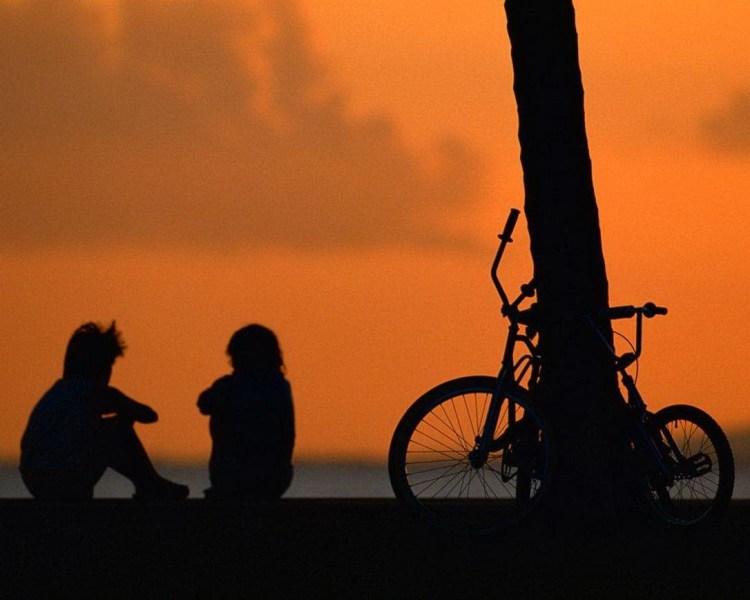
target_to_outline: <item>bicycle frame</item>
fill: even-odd
[[[499,236],[500,243],[491,267],[491,277],[502,303],[501,313],[510,322],[497,382],[483,427],[470,456],[472,464],[476,467],[483,464],[491,452],[499,451],[517,438],[516,425],[519,421],[514,401],[508,400],[508,428],[498,438],[494,437],[496,426],[506,397],[510,399],[526,393],[520,382],[529,374],[529,389],[533,389],[540,377],[541,365],[541,356],[533,340],[536,334],[536,323],[534,305],[525,310],[519,309],[524,300],[535,296],[535,283],[533,279],[521,287],[520,293],[512,302],[504,289],[499,277],[499,267],[507,244],[512,242],[512,233],[520,213],[517,209],[511,209],[503,231]],[[668,478],[673,476],[673,469],[666,461],[649,430],[647,406],[636,386],[634,378],[627,372],[627,368],[636,361],[642,352],[642,321],[644,316],[650,318],[658,314],[666,314],[667,309],[648,303],[642,307],[626,306],[608,308],[600,314],[599,318],[618,319],[636,317],[636,341],[634,352],[618,355],[605,337],[592,316],[586,317],[601,339],[612,358],[614,367],[620,375],[627,397],[622,399],[627,405],[632,416],[633,433],[630,437],[634,446],[646,452],[663,476]],[[668,431],[662,431],[662,436],[676,456],[681,456],[676,444]],[[523,345],[528,352],[516,361],[515,353],[517,344]],[[521,325],[528,327],[526,333],[521,333]]]
[[[513,426],[518,422],[515,403],[508,402],[508,417],[509,427],[499,438],[493,437],[505,396],[522,395],[525,391],[521,385],[522,378],[529,374],[529,387],[533,388],[540,376],[541,360],[537,346],[532,342],[535,335],[535,315],[534,306],[525,310],[520,310],[520,306],[524,300],[535,295],[534,279],[521,286],[520,294],[511,303],[499,279],[499,267],[506,245],[512,242],[511,235],[519,214],[518,209],[512,209],[502,233],[498,236],[501,241],[491,267],[491,277],[502,303],[501,314],[509,320],[508,332],[497,381],[497,387],[492,397],[481,435],[477,438],[475,447],[470,456],[472,463],[481,465],[487,458],[490,452],[496,451],[506,445],[513,432]],[[529,352],[515,361],[515,348],[520,342]],[[521,325],[527,326],[526,333],[521,333]]]
[[[674,475],[674,469],[668,464],[649,430],[649,425],[648,421],[651,414],[648,410],[646,403],[636,386],[635,380],[626,369],[639,358],[642,352],[642,328],[643,317],[650,318],[658,314],[667,314],[667,309],[647,302],[643,307],[628,306],[612,307],[602,311],[601,317],[612,319],[620,319],[636,317],[636,341],[634,351],[619,356],[615,350],[607,341],[597,324],[596,320],[590,315],[585,317],[590,324],[595,330],[612,357],[613,365],[620,376],[621,382],[626,391],[625,402],[631,412],[633,428],[637,434],[637,442],[633,440],[637,449],[645,449],[649,458],[657,465],[659,474],[671,479]],[[668,430],[664,429],[660,432],[662,437],[666,441],[674,455],[684,459],[676,443]]]
[[[650,415],[646,404],[636,386],[634,378],[622,368],[618,370],[621,376],[621,381],[627,393],[627,404],[634,413],[635,417],[633,426],[638,435],[638,441],[644,446],[635,446],[647,449],[649,455],[658,466],[658,470],[664,475],[671,476],[672,470],[665,460],[648,429],[648,419]],[[663,431],[662,434],[677,457],[681,455],[679,449],[668,431]]]
[[[520,211],[511,210],[492,264],[491,277],[501,301],[501,314],[509,323],[497,376],[475,375],[444,381],[420,396],[402,416],[392,437],[388,458],[389,477],[397,499],[406,507],[438,526],[467,533],[493,533],[520,521],[543,499],[554,482],[556,452],[554,422],[547,421],[534,396],[544,374],[544,358],[535,335],[544,316],[534,303],[522,308],[526,299],[536,296],[534,279],[523,285],[517,298],[509,298],[499,278],[499,266]],[[602,425],[602,432],[609,436],[603,460],[613,467],[612,477],[622,477],[623,491],[628,491],[665,523],[690,526],[716,516],[729,505],[734,481],[734,463],[729,443],[717,423],[704,410],[685,404],[675,404],[650,413],[628,370],[642,352],[642,318],[668,312],[650,303],[640,307],[630,306],[607,308],[588,318],[610,353],[612,376],[621,377],[621,418]],[[618,356],[609,329],[609,319],[635,317],[637,339],[632,351]]]
[[[522,286],[519,295],[512,301],[508,296],[499,278],[499,267],[507,244],[512,242],[512,233],[520,213],[517,209],[512,209],[506,222],[503,232],[498,236],[500,243],[491,267],[491,277],[501,301],[501,313],[509,322],[508,331],[497,381],[497,386],[492,396],[486,417],[474,447],[469,455],[472,465],[477,469],[486,462],[490,453],[506,448],[522,439],[523,429],[516,426],[523,420],[517,413],[517,405],[511,400],[527,393],[521,382],[528,375],[528,389],[532,390],[539,380],[542,362],[540,353],[533,339],[536,335],[536,321],[535,304],[524,310],[520,308],[524,300],[535,296],[535,283],[533,279]],[[587,317],[612,357],[614,367],[620,375],[627,397],[622,399],[627,405],[632,416],[631,442],[639,454],[645,453],[653,462],[660,475],[668,479],[674,477],[674,469],[665,459],[649,430],[647,406],[636,386],[634,378],[627,372],[627,368],[637,360],[642,351],[642,320],[644,316],[650,318],[657,314],[666,314],[667,309],[648,303],[642,307],[626,306],[607,308],[599,317],[618,319],[636,317],[636,341],[634,352],[618,355],[603,334],[592,316]],[[495,438],[495,429],[507,398],[508,428],[499,436]],[[676,456],[682,456],[669,431],[662,431],[662,436]],[[515,360],[517,344],[524,346],[528,353]],[[521,326],[526,326],[526,331],[522,333]]]

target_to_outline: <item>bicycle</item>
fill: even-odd
[[[470,376],[447,381],[426,392],[407,410],[396,427],[390,444],[388,465],[391,484],[397,499],[407,509],[437,526],[461,532],[492,533],[517,523],[542,503],[553,476],[555,457],[553,433],[532,395],[541,377],[543,358],[536,343],[537,325],[536,303],[522,310],[522,303],[536,294],[534,279],[523,285],[518,296],[511,302],[498,278],[499,265],[520,213],[513,208],[505,224],[491,269],[491,278],[501,301],[501,314],[510,322],[498,376]],[[700,409],[685,405],[671,406],[651,414],[626,369],[639,358],[642,348],[642,318],[668,312],[650,303],[640,307],[614,307],[585,319],[596,329],[612,357],[613,367],[620,373],[626,393],[628,452],[638,474],[638,492],[643,504],[665,523],[688,525],[703,522],[720,513],[730,502],[734,479],[733,457],[726,437],[713,419]],[[637,315],[635,352],[618,356],[602,333],[597,319],[629,318]],[[694,451],[695,431],[701,431],[701,445]],[[515,358],[519,345],[524,354]]]
[[[584,317],[597,333],[608,353],[626,391],[625,401],[628,439],[627,451],[636,474],[638,497],[642,505],[661,521],[678,526],[695,525],[712,521],[725,511],[731,500],[734,484],[734,458],[728,439],[716,421],[704,411],[694,406],[682,404],[668,406],[654,413],[648,411],[647,406],[636,386],[635,379],[626,369],[636,362],[642,353],[642,319],[667,314],[667,309],[649,302],[639,307],[630,305],[606,308],[596,316],[588,315]],[[601,332],[601,320],[629,319],[636,316],[636,342],[633,351],[619,355]]]
[[[535,342],[535,307],[520,310],[521,302],[536,295],[533,279],[522,287],[516,300],[510,301],[498,277],[499,265],[520,212],[513,208],[504,228],[491,270],[491,277],[502,302],[501,313],[509,320],[509,329],[498,376],[468,376],[442,383],[424,394],[406,411],[395,430],[389,450],[389,477],[396,497],[406,508],[439,526],[460,531],[487,533],[506,527],[518,521],[535,507],[543,497],[548,487],[552,470],[553,452],[552,433],[530,396],[541,375],[541,357]],[[518,344],[526,350],[520,358],[514,358]]]

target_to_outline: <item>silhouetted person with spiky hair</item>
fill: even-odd
[[[213,443],[209,469],[212,487],[205,492],[208,499],[247,500],[272,500],[280,498],[290,485],[293,476],[292,457],[295,435],[293,403],[290,386],[284,375],[285,370],[282,355],[276,335],[268,328],[255,324],[240,329],[233,334],[226,350],[234,372],[215,381],[211,387],[199,395],[198,406],[201,413],[210,416],[210,431]]]
[[[49,389],[34,407],[21,442],[20,469],[23,481],[30,492],[37,499],[83,500],[92,498],[94,487],[108,467],[133,481],[136,499],[184,499],[189,493],[188,487],[168,481],[156,472],[134,428],[134,422],[152,423],[158,420],[158,414],[146,405],[136,402],[109,384],[115,359],[124,354],[125,346],[114,322],[107,328],[89,321],[74,332],[67,345],[62,378]]]

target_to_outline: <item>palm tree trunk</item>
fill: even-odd
[[[602,459],[612,455],[613,426],[619,421],[620,405],[616,376],[598,338],[581,316],[608,306],[608,287],[584,116],[584,96],[579,64],[573,0],[506,0],[505,4],[514,73],[514,90],[519,114],[519,134],[525,191],[525,211],[529,229],[540,316],[540,340],[544,363],[538,399],[555,431],[559,457],[551,500],[562,510],[584,515],[612,501],[612,461]]]

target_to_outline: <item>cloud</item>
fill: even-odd
[[[386,117],[354,118],[347,110],[347,97],[333,86],[325,69],[312,51],[305,24],[293,0],[263,0],[245,4],[234,0],[153,2],[149,0],[125,0],[109,4],[80,0],[30,0],[0,4],[0,149],[4,162],[0,175],[0,246],[17,248],[120,244],[199,245],[234,248],[252,245],[279,245],[309,248],[386,244],[458,246],[469,242],[438,224],[460,219],[470,209],[482,177],[481,162],[461,140],[440,140],[428,161],[407,148],[393,122]]]
[[[721,152],[738,155],[750,155],[750,91],[746,90],[737,94],[732,98],[732,102],[721,112],[717,112],[706,117],[701,124],[701,132],[704,142],[710,147]]]

